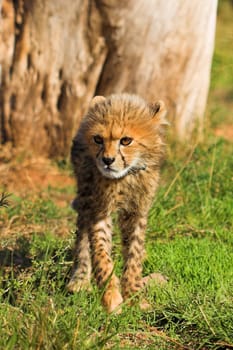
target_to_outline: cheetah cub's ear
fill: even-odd
[[[97,104],[105,101],[107,99],[103,96],[95,96],[91,101],[89,107],[93,107]]]
[[[158,121],[160,125],[169,125],[169,123],[166,119],[167,111],[165,104],[163,101],[160,100],[153,104],[150,104],[150,108],[153,119],[154,118]]]

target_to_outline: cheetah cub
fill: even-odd
[[[75,248],[73,272],[68,287],[73,292],[90,287],[91,270],[93,271],[98,287],[104,289],[102,302],[108,312],[112,312],[126,299],[141,289],[143,285],[142,276],[142,265],[144,253],[144,243],[148,212],[158,184],[159,178],[160,162],[164,154],[163,131],[164,127],[167,123],[165,118],[166,112],[165,107],[162,101],[150,105],[138,96],[126,94],[121,94],[108,97],[97,96],[92,101],[89,109],[82,121],[78,132],[73,141],[71,155],[78,186],[77,197],[72,204],[78,213],[77,226],[77,236]],[[114,266],[111,258],[112,230],[111,215],[115,210],[118,214],[118,222],[121,232],[124,266],[120,289],[120,283],[114,272]]]

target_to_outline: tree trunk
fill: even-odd
[[[214,42],[217,6],[217,0],[204,0],[184,1],[170,0],[166,1],[158,0],[131,0],[122,2],[120,9],[118,0],[98,0],[98,4],[104,20],[104,26],[109,52],[97,90],[99,94],[107,95],[113,92],[129,91],[139,94],[148,100],[164,99],[169,107],[170,120],[175,127],[178,137],[184,140],[189,137],[196,123],[202,124],[209,86],[211,65],[214,46]]]
[[[50,0],[4,0],[2,10],[4,19],[2,24],[7,27],[1,35],[6,35],[3,41],[5,47],[1,51],[2,72],[1,101],[1,122],[2,126],[1,137],[2,142],[11,141],[16,146],[52,156],[65,156],[69,151],[71,138],[81,116],[85,111],[90,100],[95,92],[96,86],[106,55],[106,48],[101,34],[100,19],[94,3],[87,0],[58,0],[54,1]]]
[[[0,109],[0,143],[11,141],[13,145],[51,156],[63,156],[68,153],[72,136],[93,95],[98,94],[108,95],[112,93],[125,91],[139,94],[149,101],[164,99],[169,106],[169,118],[173,123],[179,138],[184,139],[189,137],[196,123],[202,121],[207,97],[214,40],[217,0],[196,0],[192,1],[132,0],[125,1],[107,0],[56,0],[2,0],[2,19],[0,23],[0,62],[1,68]]]

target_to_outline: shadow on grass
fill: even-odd
[[[32,267],[34,261],[41,262],[46,262],[47,259],[49,259],[55,263],[58,262],[61,255],[65,251],[61,252],[61,248],[55,247],[52,246],[48,248],[47,244],[42,247],[37,247],[36,251],[32,255],[31,248],[34,247],[30,237],[19,237],[15,242],[12,247],[5,247],[4,249],[0,249],[0,265],[1,269],[7,268],[9,267],[22,270]],[[73,253],[72,249],[66,249],[64,259],[67,262],[72,260]]]
[[[6,247],[5,249],[0,250],[0,263],[1,269],[7,268],[10,267],[14,269],[26,269],[32,266],[32,260],[30,257],[30,242],[29,238],[21,237],[16,240],[16,245],[15,243],[16,248],[10,248]]]
[[[43,247],[39,245],[35,247],[35,244],[30,237],[20,237],[15,242],[13,246],[9,246],[1,250],[0,251],[0,290],[2,287],[2,296],[4,300],[8,300],[10,304],[14,305],[18,295],[26,288],[33,290],[43,289],[45,293],[50,294],[55,287],[64,292],[66,292],[66,285],[69,279],[72,262],[72,250],[66,247],[62,247],[44,244]]]

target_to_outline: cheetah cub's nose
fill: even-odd
[[[102,159],[104,163],[104,164],[109,165],[111,165],[115,160],[115,158],[105,157],[102,158]]]

